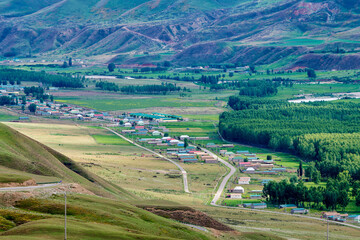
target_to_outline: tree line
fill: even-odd
[[[74,77],[69,74],[65,75],[55,74],[48,74],[43,71],[41,72],[30,71],[20,70],[5,68],[0,68],[0,77],[3,81],[7,81],[11,83],[14,82],[20,83],[21,81],[28,82],[39,82],[51,86],[55,87],[74,88],[83,88],[84,86],[83,84],[84,78],[78,77]]]
[[[96,83],[96,87],[97,87],[103,90],[116,92],[121,91],[122,93],[131,94],[165,94],[169,92],[189,91],[190,90],[184,87],[183,89],[175,84],[169,83],[163,83],[160,85],[132,85],[120,87],[114,83],[101,81]]]
[[[326,188],[320,186],[316,187],[313,186],[309,188],[305,186],[302,180],[297,183],[293,181],[283,180],[279,182],[271,181],[263,186],[263,195],[270,203],[278,205],[283,204],[293,204],[315,208],[322,210],[325,208],[331,210],[335,210],[340,207],[343,211],[349,205],[351,195],[356,199],[356,205],[360,206],[360,182],[358,181],[351,183],[351,179],[348,172],[346,171],[340,173],[336,179],[328,179],[326,186]],[[352,186],[352,191],[349,190]]]

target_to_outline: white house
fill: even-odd
[[[240,177],[238,180],[238,184],[242,184],[245,185],[243,184],[248,185],[250,182],[251,178],[249,177]]]
[[[124,127],[132,127],[132,124],[127,122],[127,123],[124,124]]]

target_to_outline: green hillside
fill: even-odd
[[[122,198],[126,199],[134,197],[133,196],[117,186],[108,182],[101,178],[85,170],[70,159],[60,153],[41,144],[0,123],[0,175],[9,171],[14,174],[24,174],[32,178],[35,176],[45,176],[71,183],[78,183],[80,184],[89,190],[101,196]]]

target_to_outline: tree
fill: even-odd
[[[63,68],[67,68],[68,67],[68,63],[65,61],[64,60],[62,67]]]
[[[54,99],[53,95],[50,95],[50,101],[53,102],[54,100]]]
[[[169,133],[165,133],[164,136],[164,137],[168,137],[169,135]]]
[[[267,155],[267,160],[272,160],[272,155]]]
[[[30,112],[35,113],[37,108],[36,104],[32,103],[33,104],[30,104],[28,108]]]
[[[340,208],[341,206],[343,211],[344,211],[346,207],[349,203],[350,199],[348,195],[348,192],[345,190],[341,190],[338,197],[337,202],[340,206]]]
[[[315,170],[312,174],[312,181],[317,184],[320,182],[321,178],[321,174],[319,170]]]
[[[359,191],[356,197],[356,203],[355,201],[356,206],[360,206],[360,193]]]
[[[233,77],[234,76],[234,72],[229,72],[229,77]]]
[[[25,105],[22,105],[21,108],[22,112],[26,111],[25,110]]]
[[[186,137],[184,140],[184,148],[186,149],[187,148],[189,144],[188,143],[188,139]]]
[[[297,183],[298,179],[296,176],[292,176],[290,179],[290,182],[293,183]]]
[[[22,96],[21,100],[22,102],[22,104],[26,104],[26,96]]]
[[[109,65],[108,63],[108,68],[109,72],[113,72],[114,71],[116,67],[114,63],[110,63]]]
[[[298,172],[300,178],[301,177],[303,176],[303,170],[302,161],[300,161]]]
[[[338,195],[337,191],[333,188],[327,188],[324,193],[323,196],[323,202],[328,209],[332,210],[336,210],[336,206],[338,202]]]
[[[67,64],[71,67],[73,65],[72,60],[72,58],[69,58],[69,63]]]
[[[360,194],[360,181],[358,180],[354,182],[352,188],[352,196],[356,197],[358,194],[359,192]]]
[[[317,75],[316,77],[316,73],[314,69],[307,69],[307,72],[308,78],[312,79],[316,79]]]

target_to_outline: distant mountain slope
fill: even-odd
[[[24,172],[40,175],[57,177],[65,182],[78,183],[89,190],[101,196],[122,198],[124,199],[133,198],[133,196],[121,188],[104,180],[96,175],[89,172],[84,169],[67,157],[58,152],[35,141],[3,124],[0,124],[0,165],[11,169],[15,169]]]
[[[360,41],[357,40],[360,33],[360,3],[354,0],[261,0],[150,0],[119,1],[115,0],[55,0],[25,1],[23,5],[19,5],[19,0],[6,0],[0,3],[0,54],[7,57],[43,54],[61,55],[65,54],[80,58],[98,55],[109,55],[103,61],[109,61],[112,56],[116,56],[112,61],[119,63],[153,63],[169,60],[179,65],[221,63],[250,64],[241,60],[247,51],[252,53],[253,64],[274,63],[282,59],[289,59],[288,68],[300,64],[318,65],[316,60],[329,54],[346,54],[351,56],[341,65],[340,69],[351,69],[360,67],[356,64],[347,64],[347,60],[356,58],[360,50]],[[263,59],[264,53],[282,52],[267,60]],[[187,61],[194,58],[193,53],[206,52],[196,56],[196,63]],[[334,67],[321,65],[321,70]],[[339,44],[343,51],[336,52]],[[310,60],[315,53],[315,59]]]

